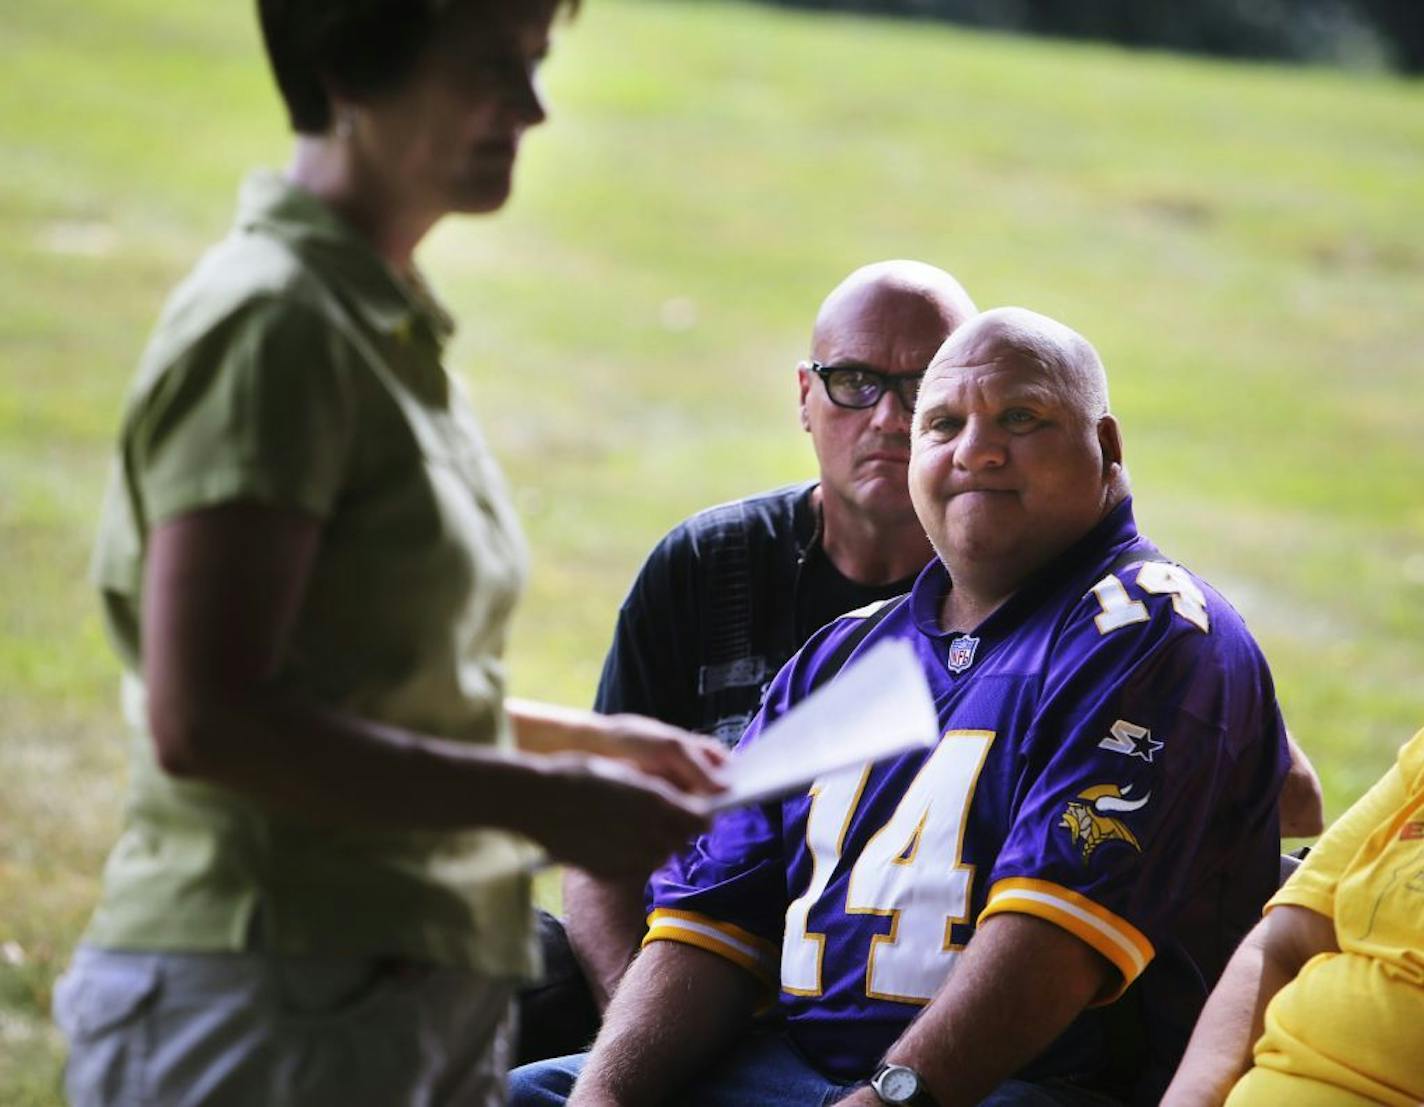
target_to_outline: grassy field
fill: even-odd
[[[1289,720],[1325,777],[1331,815],[1360,793],[1424,717],[1424,230],[1424,86],[1332,72],[1237,66],[1004,38],[924,25],[799,16],[728,4],[595,0],[558,43],[547,73],[554,119],[528,142],[514,203],[499,218],[450,223],[430,241],[423,260],[464,326],[451,360],[469,381],[518,495],[536,554],[534,582],[518,623],[512,659],[516,692],[577,704],[590,699],[615,608],[644,551],[666,528],[694,508],[808,474],[811,454],[794,421],[794,372],[818,298],[849,268],[876,257],[916,256],[951,268],[984,306],[1018,302],[1063,318],[1096,341],[1108,363],[1146,529],[1236,600],[1272,657]],[[91,907],[96,873],[116,825],[122,781],[115,673],[83,575],[123,387],[165,291],[225,225],[242,171],[286,159],[286,139],[246,5],[97,0],[79,6],[17,0],[0,40],[0,591],[0,1104],[54,1104],[60,1044],[45,1019],[50,988]]]

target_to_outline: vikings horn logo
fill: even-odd
[[[1133,785],[1098,784],[1083,790],[1076,799],[1069,802],[1059,824],[1068,830],[1073,842],[1080,847],[1085,865],[1098,847],[1109,841],[1123,841],[1139,852],[1141,848],[1134,834],[1117,815],[1134,812],[1145,806],[1151,798],[1150,792],[1135,800],[1127,799]]]

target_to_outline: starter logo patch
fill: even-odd
[[[1110,735],[1099,742],[1099,748],[1132,757],[1137,757],[1151,764],[1155,752],[1163,748],[1163,743],[1153,738],[1150,729],[1119,719],[1110,727]]]

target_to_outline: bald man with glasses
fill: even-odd
[[[926,263],[898,260],[865,265],[847,276],[827,297],[816,316],[808,359],[797,365],[801,425],[811,436],[819,468],[818,478],[702,511],[675,528],[652,550],[622,605],[597,694],[596,709],[607,714],[642,713],[735,744],[759,706],[763,689],[812,632],[847,611],[906,592],[933,553],[908,496],[907,476],[912,410],[920,379],[937,349],[954,329],[977,313],[972,299],[952,275]],[[520,1063],[584,1049],[596,1031],[601,1013],[645,933],[643,885],[597,879],[570,869],[564,883],[565,924],[545,914],[540,919],[547,971],[545,984],[525,992],[521,1002]]]

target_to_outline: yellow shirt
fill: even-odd
[[[1271,1001],[1265,1013],[1265,1031],[1254,1052],[1255,1067],[1239,1082],[1228,1101],[1231,1106],[1258,1104],[1343,1104],[1365,1102],[1405,1105],[1424,1103],[1424,734],[1423,730],[1401,748],[1396,765],[1326,833],[1303,865],[1267,905],[1296,904],[1334,920],[1339,953],[1317,955]]]
[[[124,662],[124,706],[130,732],[130,791],[122,834],[106,865],[103,895],[85,940],[104,949],[242,950],[259,920],[265,948],[287,954],[402,955],[505,975],[527,975],[533,966],[526,840],[499,830],[406,833],[314,825],[293,813],[276,813],[233,790],[167,776],[156,763],[143,703],[140,587],[149,532],[166,519],[237,499],[301,511],[321,521],[321,544],[278,675],[296,693],[343,712],[449,739],[494,745],[510,742],[501,658],[509,618],[526,574],[526,552],[507,492],[458,382],[440,365],[449,322],[420,286],[398,279],[364,240],[318,201],[272,174],[257,174],[245,184],[236,226],[176,291],[159,322],[130,395],[93,563],[111,636]]]

